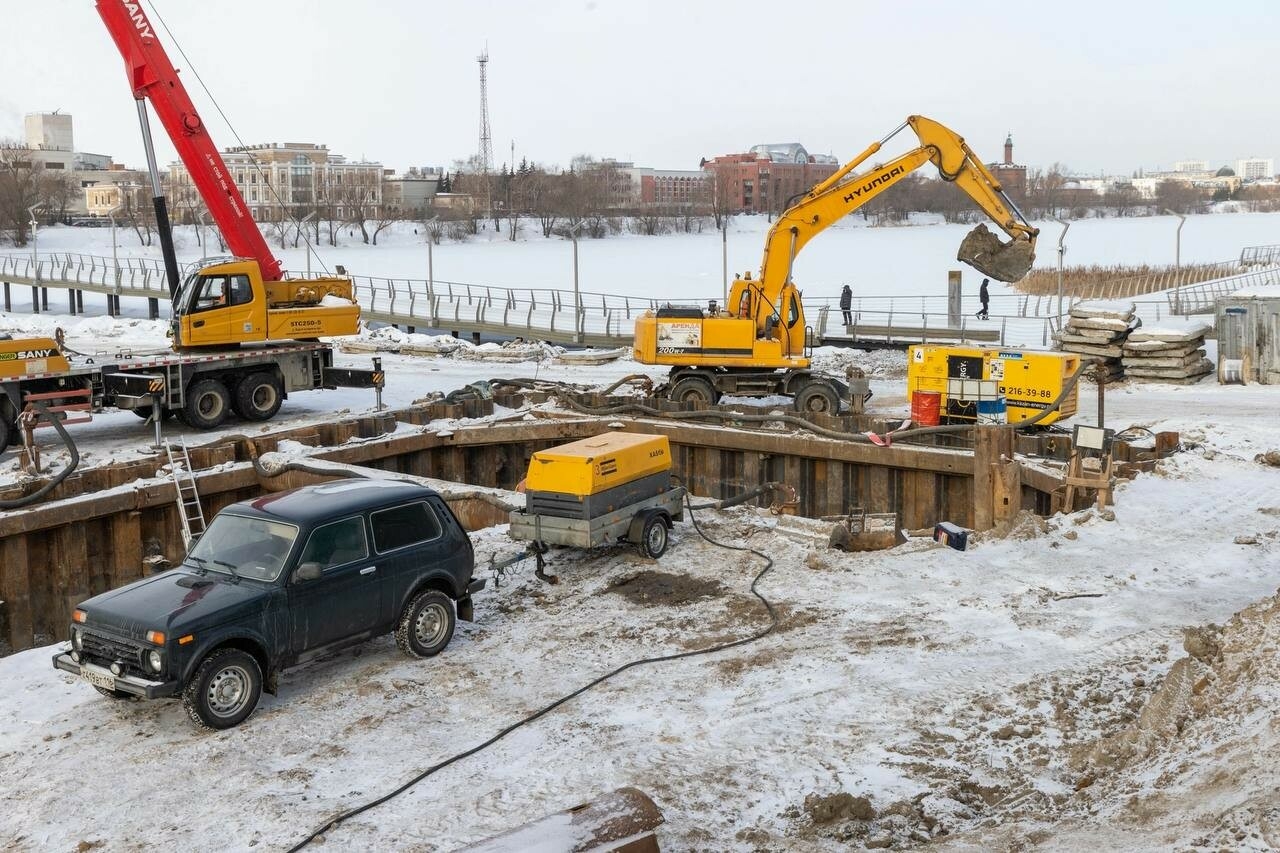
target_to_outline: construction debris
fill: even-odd
[[[1071,309],[1068,322],[1056,337],[1060,348],[1064,351],[1090,356],[1100,361],[1104,370],[1102,380],[1109,382],[1118,380],[1124,377],[1122,358],[1124,354],[1123,345],[1140,322],[1135,316],[1135,304],[1128,301],[1090,301],[1076,303]]]
[[[1204,340],[1211,327],[1202,322],[1194,321],[1187,323],[1166,322],[1157,328],[1143,328],[1130,333],[1123,346],[1123,368],[1127,376],[1143,381],[1156,381],[1177,384],[1193,384],[1214,371],[1214,364],[1205,357]]]

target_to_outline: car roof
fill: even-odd
[[[422,499],[437,493],[433,490],[417,483],[400,480],[351,478],[333,481],[270,494],[228,506],[224,512],[246,515],[256,515],[301,524],[311,524],[349,515],[369,509],[375,509],[415,499]]]

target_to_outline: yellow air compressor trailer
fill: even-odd
[[[1008,423],[1016,423],[1033,418],[1054,401],[1080,366],[1080,357],[1075,354],[985,347],[923,344],[908,348],[907,396],[915,403],[920,395],[938,394],[940,420],[950,423],[980,420],[980,409],[991,411],[1002,399]],[[1074,387],[1057,411],[1047,416],[1039,425],[1049,425],[1074,415],[1077,411],[1078,387]]]
[[[673,520],[682,520],[685,488],[671,484],[671,452],[666,435],[611,432],[534,453],[525,479],[526,507],[510,514],[510,536],[531,543],[538,560],[540,578],[546,546],[553,544],[587,548],[621,542],[633,543],[643,556],[656,558],[665,552]]]

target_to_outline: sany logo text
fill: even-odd
[[[141,36],[148,39],[154,39],[154,34],[139,3],[124,3],[125,7]]]

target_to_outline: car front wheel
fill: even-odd
[[[456,624],[456,617],[453,602],[448,595],[437,590],[427,590],[414,597],[403,611],[395,633],[397,644],[402,651],[412,656],[422,658],[431,657],[441,652],[451,640]]]
[[[257,661],[249,654],[238,649],[219,649],[205,658],[182,693],[183,703],[192,721],[201,726],[213,729],[226,729],[236,726],[252,713],[260,699],[262,687],[262,673]]]

